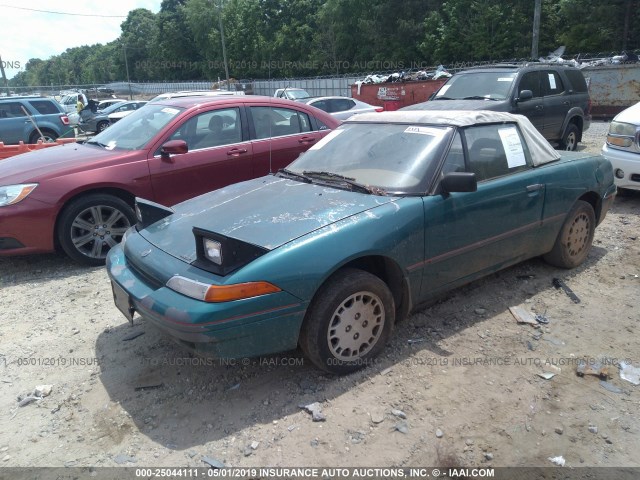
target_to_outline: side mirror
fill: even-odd
[[[162,145],[160,151],[161,157],[167,158],[173,155],[184,154],[188,152],[188,147],[187,143],[183,140],[170,140]]]
[[[443,177],[440,183],[442,191],[447,193],[458,192],[475,192],[477,188],[476,174],[472,172],[450,172]]]
[[[525,101],[529,100],[533,98],[533,92],[530,90],[522,90],[517,100],[518,101]]]

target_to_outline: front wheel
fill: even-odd
[[[65,253],[74,260],[81,264],[97,266],[105,263],[107,252],[114,246],[120,242],[125,232],[136,220],[134,211],[123,199],[107,194],[91,194],[77,199],[68,205],[61,214],[58,225],[58,239]]]
[[[574,268],[581,264],[587,257],[591,247],[594,235],[596,223],[595,214],[591,205],[584,201],[579,200],[574,205],[567,216],[554,245],[553,249],[543,257],[545,261],[552,265],[564,268]]]
[[[560,143],[560,149],[570,151],[575,151],[577,147],[578,141],[580,134],[578,127],[574,124],[569,124],[566,130]]]
[[[345,269],[336,273],[321,287],[311,303],[304,321],[300,339],[300,346],[308,358],[318,367],[331,373],[344,374],[352,372],[372,363],[372,359],[376,357],[384,347],[390,336],[395,319],[395,308],[393,296],[385,283],[379,278],[365,271],[353,269]]]

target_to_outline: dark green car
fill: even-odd
[[[120,246],[110,250],[107,264],[116,304],[130,320],[136,312],[189,348],[223,358],[257,356],[300,347],[316,366],[333,373],[348,373],[368,364],[384,347],[396,324],[415,308],[443,292],[529,258],[542,255],[552,264],[567,269],[581,264],[589,253],[595,229],[605,216],[616,193],[610,162],[599,155],[555,151],[525,117],[486,111],[415,111],[366,114],[354,117],[329,134],[288,167],[275,174],[226,187],[176,205],[172,209],[138,199],[139,223],[128,231]]]

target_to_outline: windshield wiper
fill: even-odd
[[[364,193],[379,195],[385,195],[386,193],[384,190],[377,187],[373,187],[362,184],[355,181],[355,178],[343,176],[343,175],[331,172],[321,171],[303,171],[303,175],[327,181],[338,183],[345,183],[353,188],[351,190],[357,190]]]
[[[490,100],[497,101],[497,99],[484,96],[467,96],[469,97],[464,97],[463,100]]]
[[[285,168],[280,168],[277,173],[282,175],[286,175],[287,176],[292,177],[306,183],[312,183],[312,180],[304,175],[296,172],[294,172]]]

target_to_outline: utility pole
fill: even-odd
[[[123,43],[123,47],[125,64],[126,70],[127,80],[129,92],[129,100],[132,100],[132,96],[131,85],[130,81],[128,64],[126,50],[126,44]]]
[[[541,0],[535,0],[532,41],[531,58],[534,60],[538,58],[538,52],[539,34],[540,28],[541,6]]]
[[[219,0],[218,7],[219,26],[221,37],[222,48],[224,65],[227,85],[227,90],[230,90],[229,78],[229,74],[226,53],[226,49],[222,18],[222,0]]]

